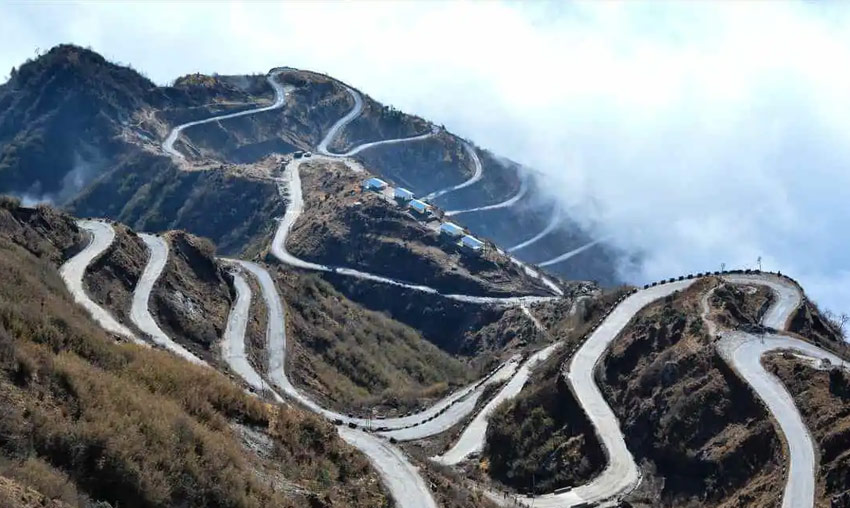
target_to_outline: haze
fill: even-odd
[[[132,65],[160,84],[190,72],[259,73],[281,64],[325,72],[365,91],[378,100],[425,117],[536,170],[569,212],[620,249],[640,254],[639,265],[622,266],[624,277],[636,283],[693,271],[717,270],[721,265],[754,267],[760,255],[765,269],[779,269],[798,278],[817,302],[838,312],[850,310],[850,209],[847,205],[850,183],[850,11],[841,4],[743,2],[659,4],[600,2],[581,4],[446,3],[302,3],[284,4],[75,4],[0,4],[0,74],[56,44],[66,42],[87,45],[111,59]]]

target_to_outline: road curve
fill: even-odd
[[[316,151],[321,154],[331,157],[347,157],[352,156],[366,149],[376,146],[387,145],[422,140],[432,137],[436,131],[435,127],[428,133],[401,138],[377,141],[365,143],[357,146],[344,153],[336,153],[329,150],[328,146],[338,135],[342,129],[361,114],[363,109],[363,100],[361,95],[355,90],[345,85],[345,89],[354,100],[354,106],[347,114],[335,122],[317,146]]]
[[[360,431],[339,426],[338,430],[341,437],[367,455],[390,491],[391,495],[400,506],[407,508],[436,507],[430,492],[416,469],[397,448],[375,436],[368,435]],[[332,420],[346,418],[320,406],[294,386],[286,375],[285,368],[286,346],[285,311],[274,281],[266,270],[257,264],[240,260],[232,260],[250,273],[258,280],[268,310],[267,325],[268,374],[271,380],[282,392],[318,414]]]
[[[649,304],[674,292],[687,289],[695,280],[685,280],[660,285],[636,292],[625,299],[608,315],[572,357],[565,373],[566,378],[581,406],[592,424],[606,452],[609,461],[602,473],[588,483],[577,487],[567,492],[548,494],[521,501],[525,503],[532,502],[536,508],[561,508],[603,501],[626,493],[636,485],[640,478],[639,470],[626,444],[617,419],[594,380],[596,366],[611,344],[639,311]]]
[[[285,103],[286,91],[284,85],[278,82],[276,78],[284,70],[278,69],[271,71],[267,77],[268,82],[272,87],[275,94],[275,99],[272,105],[234,113],[219,115],[196,121],[186,123],[173,128],[162,144],[162,149],[171,156],[185,161],[185,156],[174,148],[174,144],[185,129],[194,126],[223,120],[256,114],[281,108]]]
[[[147,263],[138,281],[133,294],[130,316],[131,320],[140,330],[151,338],[153,342],[167,349],[177,355],[195,364],[206,365],[205,362],[174,341],[163,332],[156,322],[149,309],[150,296],[154,285],[161,275],[167,261],[169,251],[167,242],[159,237],[143,233],[138,235],[147,246],[150,255]]]
[[[485,385],[509,378],[516,371],[517,363],[515,359],[506,363],[490,375],[444,398],[422,412],[410,416],[377,420],[347,416],[324,408],[295,386],[288,377],[285,370],[287,345],[285,323],[285,312],[282,301],[273,279],[266,269],[256,263],[240,260],[230,260],[248,271],[258,280],[268,312],[267,337],[267,347],[269,352],[268,367],[268,374],[271,381],[283,394],[297,401],[304,406],[330,420],[340,420],[345,424],[352,423],[359,426],[387,427],[386,436],[402,438],[403,434],[394,435],[391,431],[397,430],[401,431],[415,426],[419,438],[437,434],[452,426],[474,410],[475,404]]]
[[[817,460],[814,443],[792,397],[782,383],[774,376],[766,371],[761,362],[762,355],[771,351],[786,349],[793,350],[811,358],[826,359],[836,365],[841,363],[840,358],[803,341],[780,335],[767,335],[763,337],[757,337],[741,332],[729,331],[723,333],[717,347],[722,356],[753,389],[764,402],[775,419],[785,438],[788,447],[790,467],[783,493],[782,508],[800,508],[814,506],[815,488],[815,475]]]
[[[790,350],[805,357],[828,361],[835,365],[843,364],[841,358],[812,344],[793,337],[775,334],[755,335],[739,331],[722,330],[716,344],[722,358],[750,385],[772,414],[788,445],[789,467],[782,502],[782,508],[798,508],[815,506],[817,456],[814,442],[791,396],[780,380],[766,371],[761,362],[763,355],[771,351]],[[776,297],[762,320],[763,325],[778,330],[784,330],[789,317],[802,302],[802,295],[798,287],[786,279],[766,274],[728,275],[723,278],[729,283],[765,285],[771,289]],[[717,331],[718,325],[712,322],[710,329]],[[704,313],[708,308],[704,302]]]
[[[601,239],[594,240],[584,245],[543,262],[537,264],[538,266],[543,267],[549,266],[564,261],[589,249],[605,240],[604,238],[599,238]]]
[[[266,383],[261,376],[248,361],[245,344],[245,337],[251,302],[251,292],[250,287],[243,276],[235,271],[231,273],[236,291],[236,300],[232,306],[229,314],[221,348],[222,357],[232,371],[240,377],[258,393],[270,393],[276,402],[282,402],[283,398]]]
[[[517,203],[527,193],[528,187],[528,178],[524,176],[521,180],[520,187],[515,195],[504,201],[495,204],[471,208],[466,209],[446,211],[445,216],[455,216],[460,214],[485,211],[510,207]]]
[[[553,213],[550,218],[550,222],[546,225],[544,229],[537,234],[527,240],[526,240],[505,250],[508,252],[514,252],[529,246],[535,243],[543,238],[553,231],[557,227],[560,222],[560,217],[558,213]]]
[[[282,196],[286,196],[288,202],[284,216],[280,221],[272,241],[270,253],[284,264],[304,269],[328,272],[410,289],[421,292],[438,295],[451,299],[468,303],[507,306],[519,305],[553,300],[556,297],[534,296],[508,297],[489,297],[452,294],[444,294],[431,287],[406,282],[349,268],[324,265],[303,260],[289,253],[286,248],[286,242],[291,230],[304,208],[303,196],[299,169],[301,164],[311,159],[292,159],[285,167],[283,176],[278,182],[278,189]]]
[[[465,142],[464,143],[464,148],[470,156],[473,162],[474,169],[473,174],[469,179],[457,185],[430,193],[423,198],[427,200],[432,200],[444,195],[470,186],[481,180],[483,173],[483,166],[476,151],[472,146]]]
[[[517,396],[528,381],[533,369],[541,362],[545,360],[560,347],[562,343],[554,343],[530,356],[517,372],[499,392],[475,417],[463,432],[457,441],[449,450],[442,454],[431,459],[445,465],[456,465],[475,453],[480,453],[484,447],[489,417],[501,403]]]
[[[92,262],[106,251],[115,239],[115,232],[111,225],[103,221],[89,220],[78,220],[77,225],[91,235],[90,242],[84,249],[61,266],[59,272],[75,302],[83,307],[101,327],[110,333],[121,336],[139,344],[146,344],[134,335],[129,329],[120,323],[106,310],[91,300],[84,290],[83,279],[86,269]]]
[[[730,274],[722,276],[724,281],[735,284],[753,284],[766,286],[772,290],[776,298],[763,317],[762,321],[763,325],[778,330],[785,330],[787,321],[791,315],[802,303],[802,296],[798,287],[788,280],[782,277],[766,274]]]
[[[344,427],[338,427],[339,434],[346,442],[360,450],[367,455],[398,505],[404,508],[437,508],[437,505],[417,468],[408,461],[401,450],[391,444],[387,441],[361,431]]]

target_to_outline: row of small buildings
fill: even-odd
[[[483,251],[484,247],[484,242],[466,233],[462,227],[452,222],[441,222],[439,230],[439,234],[456,242],[462,247],[472,252],[479,253]],[[420,217],[427,218],[434,217],[433,207],[424,201],[417,199],[412,191],[401,187],[396,187],[392,189],[394,199],[401,204],[406,204],[410,211]],[[373,177],[364,181],[362,185],[364,191],[370,191],[383,192],[389,188],[388,183],[379,178]]]

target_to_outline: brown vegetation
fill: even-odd
[[[0,236],[0,402],[4,410],[0,420],[0,487],[12,479],[22,487],[1,488],[0,494],[31,496],[31,490],[73,506],[87,506],[88,500],[108,502],[111,506],[304,506],[308,498],[321,500],[324,506],[384,506],[387,502],[365,460],[337,439],[332,426],[296,409],[277,410],[254,398],[213,370],[189,364],[165,352],[111,341],[70,298],[51,260],[62,257],[57,248],[40,259],[30,252],[51,243],[34,230],[15,237],[37,240],[23,247],[2,228]],[[237,422],[267,436],[273,445],[269,462],[245,447],[231,427]],[[8,210],[0,210],[4,225],[11,219]],[[57,489],[66,476],[72,485]],[[51,219],[43,213],[38,222]]]
[[[291,358],[288,369],[295,382],[305,387],[332,406],[344,409],[356,409],[377,406],[386,410],[403,412],[442,396],[450,389],[470,382],[476,373],[462,363],[426,341],[414,330],[377,312],[366,310],[346,298],[318,276],[279,271],[276,275],[287,310],[287,325]]]
[[[87,268],[83,279],[87,294],[97,303],[103,307],[109,309],[117,318],[128,326],[132,327],[130,316],[133,292],[148,260],[147,248],[141,239],[132,230],[120,224],[114,224],[113,228],[115,232],[115,240],[109,248]]]
[[[232,300],[227,271],[215,260],[215,248],[208,240],[178,231],[168,233],[165,238],[169,245],[169,257],[161,276],[155,285],[151,297],[151,311],[162,328],[171,338],[203,356],[211,358],[215,346],[223,336]]]
[[[629,448],[639,462],[647,464],[643,473],[661,480],[648,482],[657,490],[638,492],[633,498],[634,504],[658,506],[772,506],[781,494],[781,466],[784,462],[781,443],[765,410],[745,383],[739,379],[719,356],[700,316],[701,297],[715,281],[697,281],[690,289],[649,305],[638,314],[622,336],[615,341],[599,372],[599,382],[605,396],[620,421]]]
[[[780,379],[791,394],[816,444],[816,450],[819,454],[818,461],[816,505],[820,507],[845,508],[850,507],[850,374],[836,366],[825,369],[816,368],[809,362],[789,354],[775,353],[762,360],[766,367]]]
[[[520,268],[490,246],[480,257],[465,252],[437,233],[438,221],[427,224],[414,218],[404,204],[399,204],[375,192],[362,192],[360,182],[369,175],[348,171],[342,163],[316,162],[301,165],[301,176],[305,199],[305,212],[294,226],[288,245],[294,255],[328,265],[348,266],[398,279],[431,286],[447,293],[482,295],[550,294],[537,279],[531,278]]]
[[[545,362],[536,368],[529,381],[517,397],[500,405],[490,419],[483,456],[478,466],[482,473],[510,488],[522,492],[549,492],[562,487],[579,485],[589,480],[605,466],[605,456],[590,423],[572,393],[562,373],[563,367],[588,331],[591,325],[620,295],[619,291],[602,294],[595,298],[585,297],[575,304],[561,301],[540,306],[535,312],[553,339],[561,341],[563,345]]]
[[[330,150],[337,153],[344,152],[363,143],[381,140],[403,138],[428,133],[431,128],[427,121],[419,117],[405,114],[391,106],[385,106],[378,103],[366,95],[361,93],[364,103],[362,113],[345,127],[329,146]]]

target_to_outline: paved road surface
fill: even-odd
[[[280,222],[272,241],[271,254],[285,264],[296,267],[311,270],[330,272],[385,284],[393,285],[426,293],[440,295],[447,298],[469,303],[505,306],[512,306],[553,300],[556,297],[532,296],[510,297],[491,297],[450,294],[442,294],[435,289],[427,286],[415,284],[348,268],[324,265],[303,260],[289,253],[286,248],[286,242],[291,230],[304,208],[303,196],[299,170],[301,163],[311,160],[302,158],[290,161],[284,170],[284,174],[279,183],[279,189],[287,198],[287,207],[283,218]]]
[[[329,151],[328,146],[338,135],[342,129],[362,113],[363,105],[363,101],[361,95],[355,90],[346,86],[346,90],[353,99],[355,104],[352,109],[335,123],[326,134],[317,147],[316,151],[324,155],[331,157],[350,157],[366,149],[378,146],[423,140],[432,137],[436,132],[436,127],[427,133],[403,138],[391,139],[365,143],[357,146],[344,153],[335,153]]]
[[[484,447],[489,417],[501,403],[517,396],[528,381],[533,369],[541,362],[547,359],[562,343],[555,343],[541,350],[529,357],[516,374],[499,392],[475,417],[463,432],[458,440],[447,452],[432,459],[436,462],[446,465],[456,465],[475,453],[480,453]]]
[[[543,267],[550,266],[554,264],[562,262],[591,248],[604,240],[605,239],[598,239],[590,242],[582,246],[565,253],[557,256],[549,260],[538,263],[538,266]]]
[[[111,225],[103,221],[85,220],[79,220],[76,225],[85,230],[91,235],[90,243],[79,253],[70,259],[60,267],[60,274],[76,303],[84,307],[100,326],[110,333],[124,337],[140,344],[145,344],[142,340],[138,339],[129,329],[120,323],[106,310],[91,300],[84,290],[83,277],[86,269],[92,262],[106,251],[114,240],[115,234]]]
[[[835,355],[809,343],[789,336],[770,334],[762,336],[736,331],[725,330],[720,332],[721,339],[716,343],[720,354],[758,394],[773,415],[788,445],[789,459],[789,469],[782,501],[783,508],[814,507],[817,456],[813,440],[791,396],[780,380],[765,370],[761,363],[762,356],[767,352],[779,350],[790,350],[801,356],[819,360],[828,360],[835,365],[842,365],[842,360]],[[723,277],[729,283],[765,285],[772,290],[776,298],[762,320],[763,325],[779,330],[784,330],[791,315],[802,302],[802,296],[798,287],[786,279],[766,274],[728,275]]]
[[[769,287],[773,292],[776,299],[763,317],[762,322],[765,326],[780,330],[785,330],[787,321],[791,315],[802,302],[802,296],[797,286],[784,278],[768,274],[730,274],[723,277],[725,281],[738,284],[756,284]]]
[[[339,434],[347,442],[360,450],[368,456],[378,472],[393,498],[400,507],[407,508],[437,508],[437,505],[417,468],[411,464],[400,450],[382,439],[358,430],[343,427],[339,427]]]
[[[412,466],[400,450],[381,438],[339,425],[338,430],[341,437],[349,443],[364,452],[370,459],[398,505],[407,508],[436,507],[430,493],[417,469]],[[254,263],[238,260],[233,261],[253,274],[258,280],[267,308],[267,349],[269,353],[268,374],[271,380],[283,393],[296,400],[311,410],[329,419],[346,419],[348,418],[323,408],[295,387],[288,378],[285,371],[286,345],[285,316],[283,305],[273,280],[266,270]]]
[[[390,418],[379,420],[351,417],[324,408],[292,384],[285,371],[287,346],[285,323],[285,311],[274,281],[269,273],[261,265],[241,260],[231,260],[250,272],[258,281],[268,310],[267,347],[269,354],[268,374],[273,384],[284,394],[292,398],[311,410],[331,420],[339,419],[345,424],[350,422],[360,426],[386,427],[393,430],[414,425],[433,417],[430,421],[418,425],[415,431],[421,438],[436,434],[454,425],[473,410],[477,399],[485,385],[503,380],[513,375],[516,369],[516,361],[510,361],[498,369],[493,375],[480,381],[481,387],[476,383],[459,390],[419,413],[406,417]],[[387,431],[387,436],[402,437],[402,432],[397,436]]]
[[[544,229],[534,236],[526,240],[507,249],[507,252],[514,252],[529,246],[535,243],[543,238],[553,231],[557,227],[560,222],[560,214],[553,212],[549,222]]]
[[[445,212],[445,216],[454,216],[465,213],[478,212],[511,207],[516,203],[527,193],[528,187],[527,176],[521,179],[520,187],[515,195],[504,201],[495,204],[459,210],[454,210]]]
[[[625,493],[635,486],[641,477],[633,457],[627,447],[617,419],[595,382],[593,375],[595,367],[610,345],[638,312],[647,305],[676,291],[683,290],[692,284],[694,280],[685,280],[657,286],[634,293],[617,306],[572,357],[566,375],[579,403],[585,411],[606,451],[608,462],[602,473],[588,483],[563,493],[542,495],[533,499],[533,506],[540,508],[559,508],[576,506],[582,503],[600,502]],[[521,501],[530,505],[531,499]]]
[[[423,198],[429,201],[444,195],[470,186],[481,180],[483,173],[483,167],[479,157],[475,149],[467,143],[464,142],[464,148],[469,155],[473,162],[474,169],[473,174],[469,179],[457,185],[433,192]]]
[[[840,358],[803,341],[784,336],[768,335],[764,337],[754,336],[740,332],[725,332],[717,345],[722,357],[745,379],[765,403],[777,422],[788,444],[790,466],[784,490],[782,504],[783,508],[798,508],[814,506],[815,486],[815,473],[817,465],[817,457],[811,436],[791,396],[781,382],[774,376],[766,371],[760,361],[765,353],[779,349],[791,349],[811,358],[828,359],[834,364],[840,364]]]
[[[258,393],[269,392],[278,403],[284,401],[263,379],[261,375],[256,371],[247,358],[245,343],[245,337],[251,302],[251,292],[250,287],[243,276],[237,272],[232,272],[236,293],[236,299],[230,311],[222,343],[222,357],[231,369]]]
[[[182,160],[185,159],[184,155],[174,148],[174,144],[184,129],[197,125],[265,112],[281,108],[285,103],[286,91],[284,85],[278,82],[276,78],[283,70],[274,70],[267,77],[269,84],[273,87],[275,95],[275,100],[272,105],[244,111],[233,113],[215,116],[200,120],[186,123],[173,128],[162,145],[162,149],[171,156]]]
[[[150,254],[149,259],[138,281],[133,294],[130,317],[132,322],[144,333],[150,337],[154,342],[181,357],[193,363],[206,365],[204,361],[197,357],[182,346],[176,343],[162,331],[151,314],[149,308],[150,296],[154,285],[161,275],[167,261],[169,251],[167,242],[159,237],[147,234],[138,234],[146,245]]]

